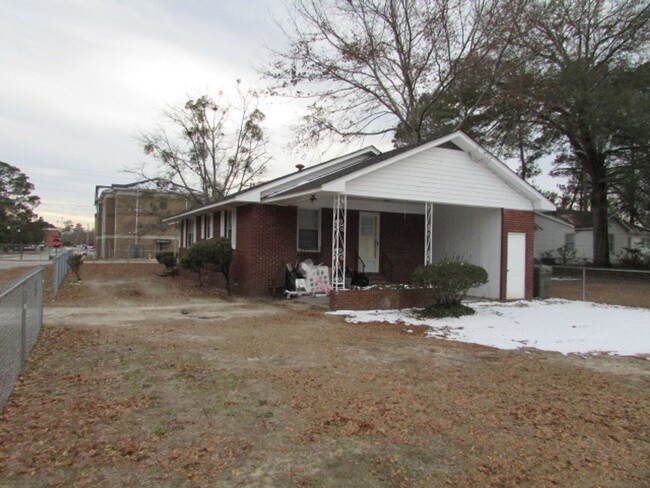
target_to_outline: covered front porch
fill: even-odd
[[[359,273],[368,277],[371,285],[410,284],[412,274],[419,265],[436,262],[446,257],[457,257],[486,268],[490,281],[485,285],[472,291],[473,296],[501,299],[502,268],[501,264],[502,228],[502,208],[475,207],[383,198],[373,198],[321,191],[292,197],[276,204],[297,207],[298,240],[302,231],[301,216],[308,222],[310,213],[318,215],[319,248],[315,250],[300,250],[300,258],[329,265],[333,291],[350,289],[350,272]],[[522,299],[526,290],[521,290]]]

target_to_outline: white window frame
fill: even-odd
[[[298,251],[305,252],[321,252],[322,238],[322,212],[320,208],[304,208],[298,207],[296,217],[297,217],[296,228],[296,247]],[[318,224],[317,231],[317,249],[304,249],[300,247],[300,215],[299,215],[301,211],[317,212],[317,220]],[[313,229],[305,229],[308,230],[315,230]]]
[[[236,208],[227,210],[221,211],[220,226],[220,237],[228,237],[227,232],[228,230],[227,225],[229,225],[229,229],[231,232],[230,242],[233,249],[236,249],[237,219],[237,215]]]
[[[195,242],[196,230],[196,218],[192,218],[190,219],[184,219],[182,224],[183,228],[183,231],[181,236],[182,240],[182,248],[189,248]]]
[[[214,215],[215,214],[212,213],[204,215],[204,238],[207,239],[212,239],[214,236],[213,232],[214,226],[213,217],[214,219]]]

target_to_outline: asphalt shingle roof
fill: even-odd
[[[267,198],[277,197],[283,195],[288,195],[318,188],[322,185],[360,170],[374,165],[398,155],[411,150],[423,144],[425,142],[417,144],[403,147],[391,150],[375,156],[372,156],[361,161],[355,162],[337,170],[331,172],[295,185],[289,188],[268,195]]]

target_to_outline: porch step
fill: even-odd
[[[366,273],[366,275],[369,279],[369,282],[371,286],[376,285],[380,286],[384,285],[388,285],[393,284],[385,278],[382,274],[376,273]]]

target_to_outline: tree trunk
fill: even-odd
[[[591,207],[593,227],[593,257],[594,265],[600,267],[610,267],[609,244],[607,202],[607,183],[605,178],[600,178],[592,183],[591,196]]]

